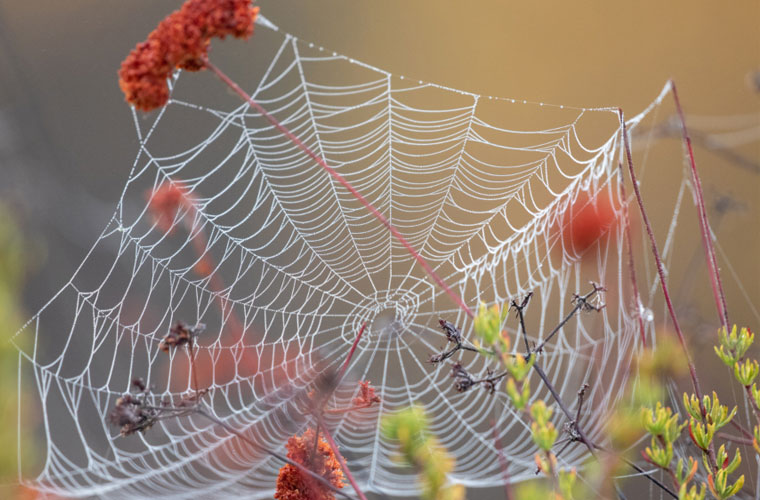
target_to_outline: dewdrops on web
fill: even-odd
[[[224,39],[227,35],[245,39],[252,35],[259,8],[251,6],[251,0],[187,0],[180,9],[168,15],[148,37],[146,41],[139,43],[122,63],[119,73],[119,85],[125,95],[126,101],[143,111],[151,111],[166,104],[169,97],[167,79],[175,68],[197,71],[204,69],[211,38],[217,37]]]

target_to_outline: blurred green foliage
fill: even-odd
[[[454,460],[429,429],[427,417],[423,408],[415,405],[404,410],[384,417],[382,423],[382,432],[387,438],[398,442],[401,453],[400,461],[417,469],[422,492],[421,497],[426,500],[462,500],[465,496],[464,487],[460,485],[447,485],[447,474],[454,469]]]
[[[0,484],[7,485],[15,483],[18,477],[19,458],[24,466],[33,461],[34,446],[32,444],[31,428],[21,428],[18,435],[18,415],[19,405],[26,405],[23,390],[19,394],[18,379],[19,352],[17,348],[19,339],[12,339],[23,323],[19,297],[25,273],[24,240],[20,230],[6,207],[0,204],[0,423]],[[0,486],[0,496],[7,498],[14,496],[15,487]],[[20,456],[18,443],[21,439]],[[11,487],[12,491],[3,490]]]

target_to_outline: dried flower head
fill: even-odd
[[[132,384],[142,392],[135,395],[131,394],[125,394],[118,398],[114,407],[109,414],[108,418],[111,424],[120,427],[120,432],[122,436],[127,436],[139,431],[144,432],[154,425],[157,420],[159,412],[148,405],[146,399],[150,391],[141,379],[135,379]]]
[[[336,488],[344,487],[343,476],[339,463],[330,447],[324,439],[320,438],[315,449],[315,432],[309,428],[300,436],[292,436],[287,443],[287,458],[309,469],[324,478]],[[293,465],[287,464],[280,469],[274,498],[280,500],[331,500],[335,498],[332,492],[320,483],[307,476]]]
[[[471,376],[462,366],[460,363],[454,363],[452,366],[451,376],[454,380],[455,389],[459,392],[465,392],[477,383]]]
[[[457,326],[450,322],[446,320],[440,319],[439,322],[441,328],[444,332],[449,342],[452,342],[458,344],[462,344],[462,339],[461,330]]]
[[[430,356],[429,361],[431,363],[439,363],[449,358],[461,349],[477,352],[477,349],[465,346],[463,343],[463,339],[461,329],[452,323],[443,319],[439,319],[439,324],[446,336],[448,342],[456,344],[450,349]]]
[[[368,407],[375,403],[380,403],[381,401],[380,397],[375,394],[375,389],[371,387],[369,381],[359,381],[360,393],[357,397],[352,400],[353,405],[357,407]]]
[[[178,321],[176,325],[170,329],[170,330],[162,340],[159,347],[163,352],[167,352],[172,348],[180,347],[184,345],[188,345],[205,329],[205,325],[201,324],[191,327],[180,321]]]
[[[146,41],[140,43],[134,48],[123,62],[119,74],[119,84],[128,102],[143,111],[150,111],[166,104],[169,97],[167,79],[176,67],[197,72],[205,67],[204,59],[207,54],[211,38],[216,37],[224,39],[228,35],[240,38],[248,38],[253,32],[254,23],[259,9],[251,5],[251,0],[188,0],[176,11],[167,16],[148,37]]]

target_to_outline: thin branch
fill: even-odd
[[[749,405],[756,420],[757,425],[760,425],[760,410],[756,404],[752,390],[751,386],[744,386],[744,390],[748,405]]]
[[[349,408],[336,411],[325,410],[325,406],[329,397],[324,397],[320,406],[315,412],[317,422],[316,427],[314,445],[312,456],[316,451],[318,446],[320,429],[328,441],[346,476],[361,500],[366,500],[365,496],[358,486],[354,479],[352,474],[340,453],[337,446],[322,419],[323,413],[340,413],[357,409],[371,406],[371,404],[360,406],[353,406]],[[337,376],[334,388],[338,386],[344,377],[346,373],[353,355],[366,328],[366,322],[363,322],[361,327],[355,339]]]
[[[562,411],[569,420],[572,420],[572,415],[562,401],[561,398],[554,387],[548,379],[548,377],[536,361],[533,365],[533,369],[537,372],[539,376],[542,380]],[[597,458],[593,448],[593,445],[587,437],[581,427],[578,425],[576,429],[579,435],[580,440],[589,450],[592,455]]]
[[[576,423],[580,421],[580,418],[583,406],[585,394],[586,390],[590,387],[587,383],[584,383],[580,390],[578,392],[578,403],[575,421]]]
[[[716,432],[716,436],[726,440],[732,442],[743,445],[753,446],[754,444],[753,439],[744,438],[736,436],[721,432]]]
[[[344,362],[340,370],[337,378],[337,382],[336,386],[341,382],[348,368],[351,359],[366,328],[366,322],[364,322],[361,327]]]
[[[735,428],[740,431],[743,435],[749,439],[753,439],[753,434],[742,426],[739,422],[736,421],[736,419],[731,419],[730,424]]]
[[[532,350],[537,353],[542,352],[544,345],[553,338],[553,336],[559,332],[579,310],[590,308],[599,311],[603,306],[593,306],[587,301],[599,292],[606,289],[592,282],[593,290],[583,296],[576,295],[574,298],[575,306],[566,316],[539,345]],[[524,332],[524,324],[521,323]],[[527,337],[526,339],[526,348],[527,346]]]
[[[654,257],[663,295],[677,336],[688,365],[692,382],[697,398],[701,401],[702,397],[702,393],[697,374],[682,331],[676,315],[667,284],[662,259],[659,252],[650,221],[646,211],[641,193],[639,187],[639,183],[634,170],[633,162],[626,124],[622,110],[619,110],[619,118],[621,123],[624,145],[628,168],[637,202],[639,207],[643,222],[650,241],[652,253]]]
[[[594,444],[596,449],[603,452],[614,456],[618,456],[621,460],[637,472],[645,477],[673,498],[678,499],[679,498],[677,494],[667,486],[656,478],[650,475],[650,474],[635,463],[624,457],[610,450],[604,448],[598,445]]]
[[[724,144],[712,134],[691,127],[689,134],[693,144],[695,144],[754,174],[760,174],[760,164],[752,159],[739,153],[729,145]],[[680,120],[675,116],[671,116],[661,123],[633,134],[636,136],[648,135],[655,138],[668,137],[676,137],[682,140],[682,128],[680,124]],[[678,123],[673,123],[675,118]]]
[[[573,417],[570,412],[546,374],[540,366],[538,360],[535,360],[532,366],[541,379],[564,414],[569,421],[573,421]],[[524,315],[524,311],[532,294],[528,294],[521,304],[517,304],[514,300],[511,305],[516,309],[526,346],[527,352],[525,357],[526,361],[531,355],[535,356],[536,354],[531,352],[528,342],[527,333],[525,329]],[[592,456],[597,458],[592,444],[583,431],[580,426],[576,425],[576,429],[578,433],[581,442],[585,444]]]
[[[622,162],[618,162],[618,166],[620,181],[618,182],[622,204],[624,223],[625,239],[627,258],[632,290],[636,303],[635,315],[639,326],[642,347],[646,347],[646,332],[642,315],[642,303],[637,281],[634,259],[630,214],[628,209],[627,196],[625,186]]]
[[[489,368],[488,372],[488,376],[482,379],[475,379],[462,367],[460,363],[453,363],[451,377],[455,379],[455,387],[458,392],[464,392],[476,385],[483,385],[492,393],[495,391],[497,382],[504,378],[509,373],[506,371],[497,375],[493,375],[493,373]]]
[[[516,300],[512,300],[511,307],[513,307],[517,310],[519,319],[520,326],[526,350],[526,358],[530,357],[531,350],[528,339],[524,319],[523,310],[526,308],[529,301],[533,294],[533,292],[529,292],[523,299],[523,301],[518,305]]]
[[[320,423],[323,429],[323,433],[326,439],[343,470],[350,483],[361,500],[366,500],[366,497],[359,487],[339,450],[337,445],[334,440],[326,425],[320,419]]]
[[[363,322],[361,327],[354,341],[340,370],[336,379],[335,387],[338,387],[345,375],[353,355],[364,332],[366,327],[366,322]],[[320,406],[317,412],[317,420],[312,456],[316,453],[318,447],[320,430],[321,415],[325,413],[325,407],[328,401],[328,397],[324,397]],[[327,413],[335,413],[332,411],[328,410]]]
[[[463,344],[463,340],[460,329],[452,323],[441,318],[439,321],[440,326],[446,335],[448,342],[452,342],[456,345],[449,350],[432,356],[430,357],[429,362],[434,363],[439,363],[449,358],[460,349],[478,353],[481,351],[473,347],[466,346]]]

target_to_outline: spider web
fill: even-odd
[[[44,461],[40,470],[21,477],[42,492],[72,496],[145,497],[196,497],[213,494],[271,497],[280,463],[200,415],[162,421],[146,433],[122,438],[107,422],[108,412],[138,376],[153,386],[153,399],[180,399],[193,393],[186,352],[161,353],[158,343],[177,321],[207,326],[198,340],[198,362],[209,393],[207,405],[217,418],[270,449],[281,451],[287,438],[310,424],[292,396],[312,383],[319,372],[340,366],[363,323],[368,327],[348,368],[351,379],[370,380],[382,399],[381,405],[328,418],[330,427],[362,489],[396,496],[417,494],[415,474],[394,461],[395,447],[379,433],[380,416],[415,403],[425,406],[434,433],[457,461],[449,480],[472,487],[499,485],[504,481],[499,454],[509,463],[510,481],[534,477],[533,447],[528,424],[513,410],[502,391],[454,392],[448,366],[430,365],[428,358],[446,347],[437,321],[443,318],[462,327],[464,338],[472,339],[471,322],[425,274],[398,242],[349,194],[246,105],[221,107],[190,77],[178,73],[171,79],[172,99],[166,108],[147,118],[133,114],[140,149],[113,217],[69,283],[17,334],[31,337],[30,350],[21,350],[19,373],[28,374],[44,430]],[[250,94],[350,182],[385,215],[468,305],[504,303],[533,291],[526,318],[529,340],[538,343],[573,309],[572,294],[588,292],[591,280],[606,285],[603,311],[574,317],[545,347],[540,362],[565,403],[574,410],[576,391],[590,383],[580,421],[591,441],[604,442],[604,415],[623,393],[632,354],[641,346],[640,316],[648,343],[654,341],[653,303],[658,299],[654,274],[645,255],[637,264],[641,302],[632,295],[623,224],[616,226],[581,256],[560,239],[564,213],[583,194],[625,207],[621,192],[622,133],[617,110],[567,107],[477,95],[397,76],[294,38],[260,16],[256,51],[270,43],[274,47]],[[145,193],[169,185],[180,187],[188,196],[167,230],[152,215]],[[667,226],[666,259],[673,255],[673,233],[688,183],[678,171],[677,195]],[[357,394],[356,383],[346,382],[335,391],[330,405],[345,408]],[[482,357],[463,355],[456,358],[478,379],[492,367]],[[561,464],[579,466],[588,455],[581,445],[570,447],[560,458]],[[661,103],[665,90],[648,110],[627,122],[631,131]],[[533,398],[552,399],[544,386],[533,376]],[[517,324],[510,317],[507,326],[518,349]],[[554,411],[555,426],[563,428],[562,412]]]

